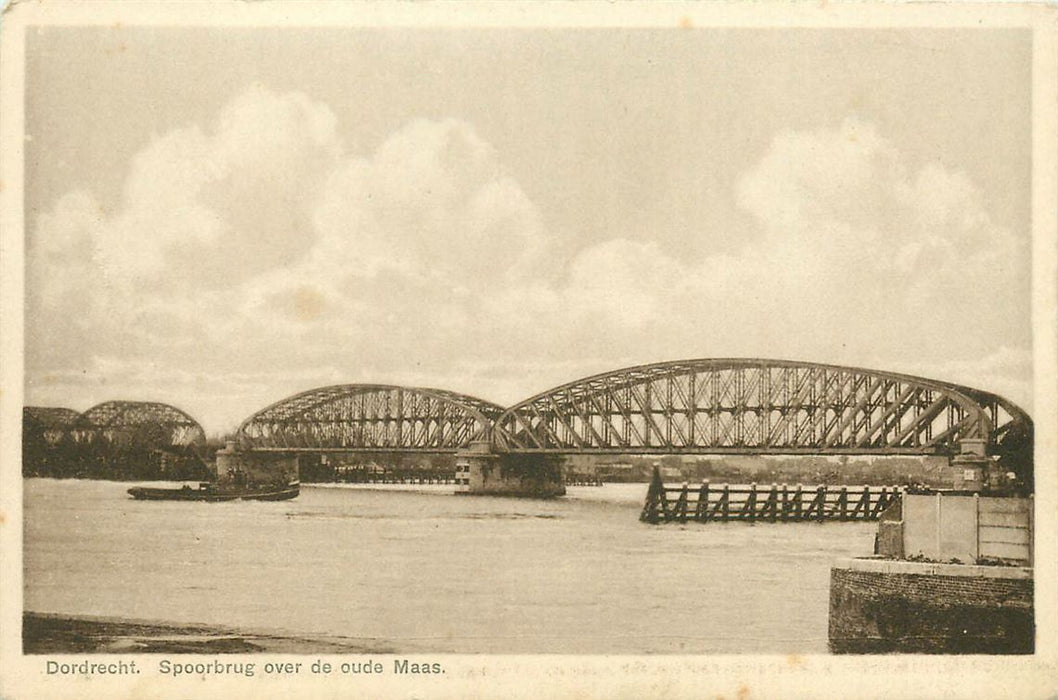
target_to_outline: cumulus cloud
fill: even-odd
[[[30,401],[78,407],[113,397],[169,399],[199,417],[211,431],[230,428],[250,412],[299,389],[343,381],[383,381],[440,386],[511,402],[554,384],[631,363],[696,356],[786,357],[894,368],[904,361],[924,367],[989,356],[1000,336],[1016,355],[1027,345],[1027,252],[1021,239],[993,225],[968,177],[938,163],[912,164],[872,125],[852,118],[833,129],[777,134],[767,151],[733,186],[732,196],[759,224],[737,251],[691,259],[675,255],[646,231],[640,240],[615,239],[589,246],[555,239],[542,213],[471,124],[456,120],[416,120],[401,126],[375,148],[355,150],[343,141],[341,123],[329,107],[300,93],[277,93],[257,85],[237,95],[209,124],[184,126],[155,138],[130,162],[120,206],[107,212],[89,191],[70,192],[34,222],[27,241],[27,356]],[[1029,379],[1021,368],[1006,375],[1004,386],[1022,386],[1011,398],[1025,400]]]
[[[313,377],[393,369],[398,357],[414,364],[430,357],[430,346],[461,345],[480,298],[536,278],[547,241],[539,213],[516,182],[503,171],[495,150],[463,122],[417,120],[399,129],[370,153],[351,153],[340,139],[332,110],[300,93],[275,93],[257,85],[236,96],[209,125],[177,128],[152,140],[131,160],[119,208],[106,212],[89,191],[70,192],[36,221],[28,240],[27,353],[31,391],[55,399],[71,376],[94,377],[109,390],[153,387],[170,379],[187,384],[185,372],[216,375],[262,365],[287,378],[313,366]]]
[[[872,126],[850,117],[834,130],[779,134],[758,166],[746,174],[738,185],[739,202],[763,223],[764,237],[760,245],[779,269],[785,260],[795,260],[824,279],[815,298],[852,323],[851,329],[892,351],[902,342],[921,354],[938,356],[989,353],[999,338],[1028,339],[1028,253],[1026,240],[994,224],[981,205],[981,195],[965,175],[934,162],[914,167]]]
[[[897,366],[927,374],[934,368],[952,380],[951,368],[1029,405],[1032,379],[1023,362],[1014,362],[1006,375],[988,369],[1000,347],[1016,345],[1001,357],[1025,356],[1029,343],[1029,253],[1026,240],[996,225],[981,205],[981,195],[964,173],[933,162],[913,165],[873,125],[851,117],[834,128],[777,134],[766,153],[735,184],[733,197],[758,223],[758,236],[744,241],[738,255],[718,254],[691,261],[669,254],[652,241],[613,240],[582,252],[570,265],[567,285],[561,292],[566,306],[581,309],[585,323],[623,356],[634,357],[645,349],[653,354],[645,359],[691,356],[740,356],[785,357],[883,368]]]

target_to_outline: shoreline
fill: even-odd
[[[289,654],[331,653],[335,654],[358,653],[389,654],[397,652],[385,640],[345,637],[302,637],[271,632],[242,630],[221,626],[192,623],[188,624],[23,611],[23,653],[27,655],[87,653],[108,654],[162,653],[185,654],[284,653]]]

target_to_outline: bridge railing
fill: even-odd
[[[652,524],[663,522],[758,521],[768,522],[785,521],[835,521],[877,520],[888,506],[901,497],[902,489],[896,486],[810,486],[781,484],[759,485],[713,485],[706,481],[693,487],[686,483],[680,486],[665,486],[657,475],[650,485],[640,520]]]

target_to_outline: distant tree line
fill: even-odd
[[[568,470],[579,478],[599,477],[601,481],[650,482],[655,466],[660,469],[663,479],[693,481],[707,480],[718,483],[780,483],[885,485],[918,483],[930,477],[930,467],[918,456],[866,457],[857,459],[844,456],[835,459],[817,455],[793,455],[779,458],[760,456],[720,456],[696,457],[674,455],[656,456],[616,455],[583,460]]]

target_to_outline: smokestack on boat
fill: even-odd
[[[217,452],[214,469],[217,483],[221,485],[285,485],[299,480],[298,460],[296,456],[281,454],[244,451],[238,449],[234,441],[228,441],[224,448]]]

